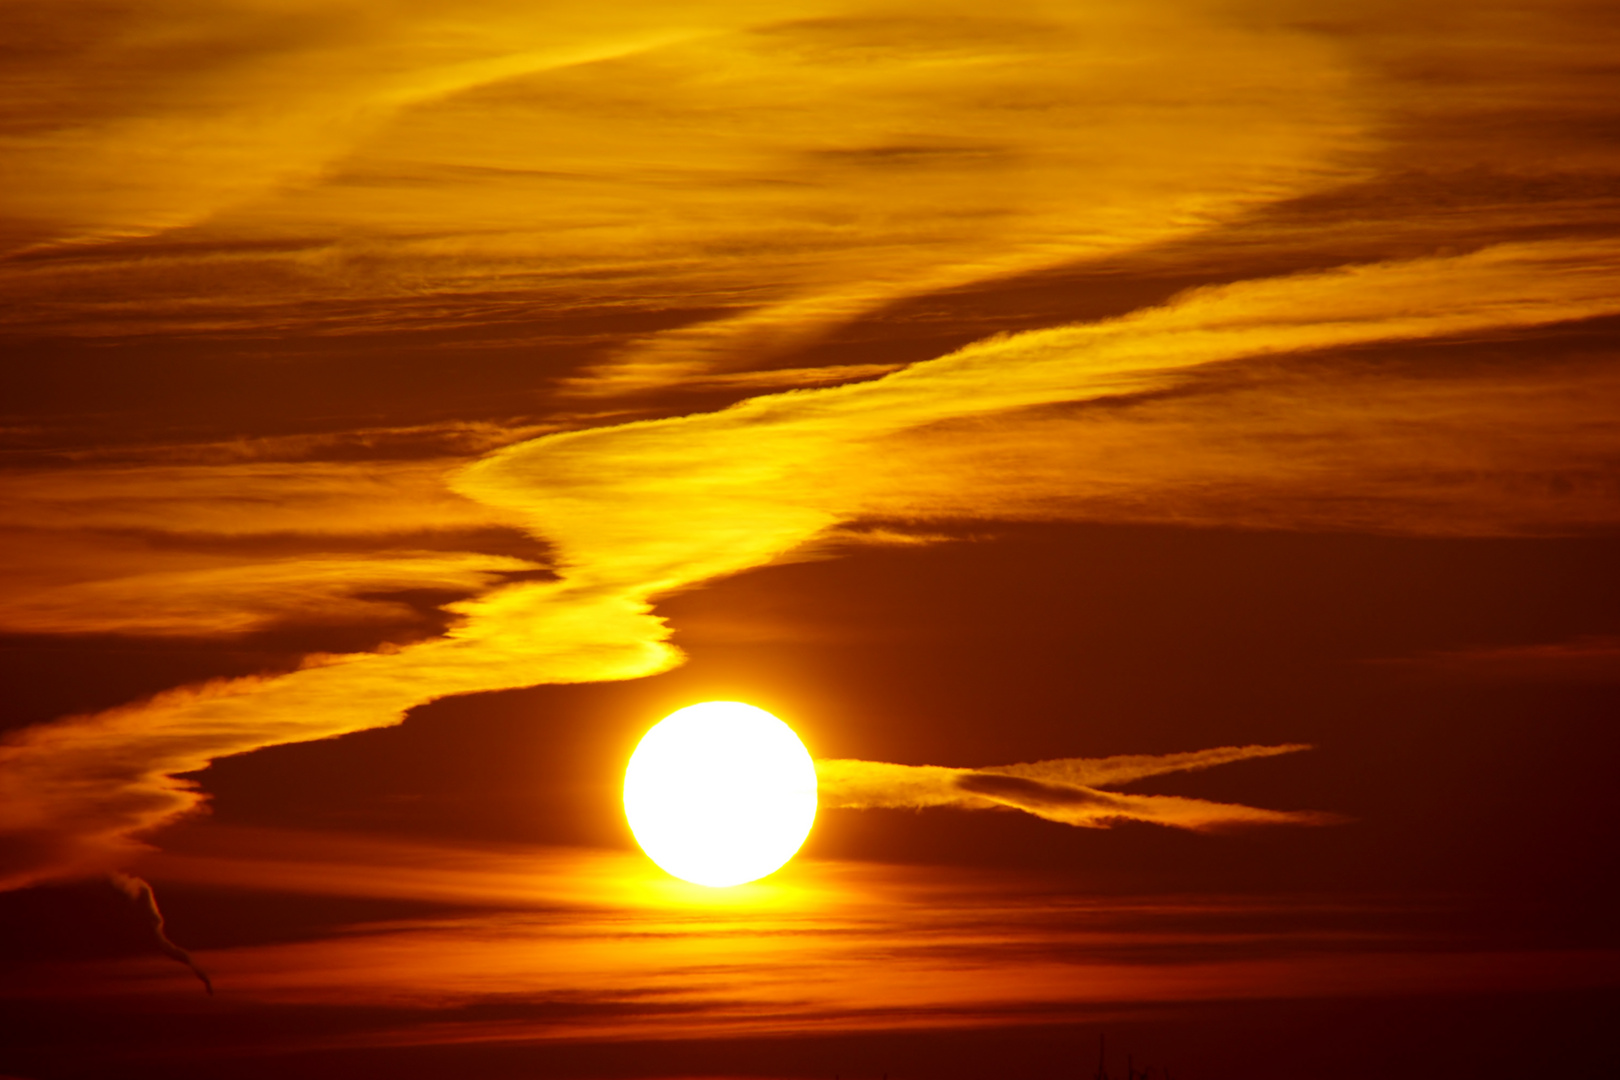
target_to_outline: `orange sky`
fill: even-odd
[[[1620,206],[1615,17],[1603,3],[1070,2],[554,4],[503,0],[1,0],[0,198],[0,651],[11,703],[0,748],[0,877],[18,944],[1,992],[42,1017],[0,1069],[22,1076],[242,1074],[273,1014],[313,1069],[410,1045],[439,1047],[413,1075],[856,1076],[818,1036],[897,1050],[923,1030],[1044,1031],[1029,1047],[1089,1046],[1117,1005],[1148,1059],[1181,1075],[1258,1075],[1213,1032],[1216,1003],[1273,1033],[1292,1003],[1418,996],[1440,1015],[1474,992],[1504,1014],[1589,1013],[1612,989],[1612,711],[1619,702]],[[823,819],[770,901],[719,900],[712,927],[649,902],[612,791],[636,735],[668,710],[709,697],[753,701],[793,723],[820,763]],[[188,1058],[195,988],[107,881],[139,873],[244,1027]],[[983,1034],[914,1075],[1001,1076],[1007,1035]],[[658,1053],[605,1050],[677,1039],[708,1047],[667,1074]],[[572,1057],[478,1058],[565,1041]],[[339,1017],[383,1006],[406,1010],[373,1029]],[[130,1034],[148,1006],[166,1017],[154,1042]],[[792,1037],[786,1057],[724,1048]],[[1031,1074],[1060,1075],[1053,1050],[1031,1050]],[[1602,1069],[1579,1025],[1559,1036]]]

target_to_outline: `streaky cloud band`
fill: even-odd
[[[846,759],[817,761],[822,806],[832,809],[920,808],[945,806],[966,809],[1017,809],[1050,821],[1081,827],[1105,828],[1118,821],[1134,820],[1193,830],[1268,824],[1319,825],[1342,823],[1343,816],[1317,811],[1280,811],[1180,797],[1107,792],[1094,785],[1115,785],[1170,772],[1198,770],[1233,761],[1274,756],[1311,749],[1302,743],[1270,746],[1227,747],[1158,757],[1138,755],[1094,759],[1074,758],[978,769],[903,765]]]
[[[108,872],[140,850],[133,838],[195,809],[204,796],[176,777],[225,755],[395,724],[408,709],[440,697],[541,684],[639,678],[670,669],[683,659],[652,606],[657,597],[768,563],[849,522],[877,515],[1011,517],[1095,485],[1126,485],[1136,506],[1126,518],[1106,506],[1049,509],[1046,516],[1141,521],[1143,504],[1168,521],[1183,509],[1166,494],[1188,454],[1094,462],[1082,469],[1023,458],[936,462],[885,442],[944,422],[1013,416],[1034,406],[1092,402],[1184,386],[1197,372],[1318,350],[1499,333],[1620,313],[1620,243],[1604,239],[1504,244],[1469,254],[1355,266],[1199,290],[1120,319],[992,338],[870,382],[755,397],[718,412],[553,434],[498,451],[451,478],[454,491],[506,515],[555,545],[559,581],[508,585],[446,607],[464,619],[444,637],[383,653],[320,657],[288,675],[237,680],[170,692],[143,703],[21,731],[0,742],[0,835],[10,851],[1,886]],[[1319,495],[1320,470],[1300,468],[1297,439],[1255,447],[1217,462],[1225,482],[1267,481],[1266,498],[1208,522],[1263,527],[1363,529],[1419,535],[1491,535],[1613,527],[1616,510],[1604,487],[1552,498],[1535,491],[1509,499],[1489,486],[1398,486],[1350,459],[1332,466],[1365,487],[1348,516],[1290,517],[1291,502]],[[1507,457],[1491,424],[1513,424],[1522,445],[1543,446],[1543,470],[1613,458],[1613,424],[1591,424],[1571,432],[1566,408],[1528,408],[1517,395],[1481,413],[1474,389],[1463,383],[1441,416],[1471,416],[1478,429],[1412,425],[1394,403],[1361,419],[1353,444],[1446,465],[1448,454],[1473,461],[1476,437],[1497,457]],[[1161,802],[1135,805],[1140,817],[1206,828],[1216,819],[1194,808]],[[1332,394],[1317,392],[1295,419],[1321,437],[1336,436]],[[1002,489],[1031,485],[1024,510],[997,501]],[[1602,381],[1571,381],[1563,401]]]

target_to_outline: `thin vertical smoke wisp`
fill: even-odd
[[[148,921],[156,947],[165,955],[188,967],[202,983],[208,994],[213,995],[214,989],[211,978],[195,961],[187,950],[180,947],[168,937],[165,927],[165,919],[157,903],[153,889],[145,879],[122,873],[112,873],[107,876],[113,886],[125,895],[137,906]]]

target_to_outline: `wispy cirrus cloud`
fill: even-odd
[[[9,66],[8,174],[17,198],[9,204],[8,231],[40,248],[107,241],[183,227],[290,185],[306,184],[407,108],[496,81],[635,52],[732,25],[737,15],[723,3],[696,3],[660,18],[658,6],[637,4],[567,14],[504,0],[478,0],[474,10],[455,16],[410,0],[363,3],[265,5],[244,0],[209,5],[169,0],[154,4],[16,4],[7,9],[16,62]]]
[[[145,461],[12,470],[0,476],[0,509],[11,527],[0,539],[0,591],[5,597],[0,634],[83,634],[202,638],[237,635],[289,623],[359,626],[419,621],[389,593],[417,590],[472,596],[514,575],[541,572],[542,545],[522,542],[510,518],[448,490],[443,475],[455,459],[296,460],[312,451],[330,451],[337,439],[283,438],[222,445],[150,448]]]
[[[0,505],[12,527],[46,530],[142,530],[162,533],[225,536],[277,533],[344,535],[463,529],[512,524],[512,518],[448,489],[444,474],[462,463],[455,458],[389,461],[208,461],[192,464],[170,464],[159,451],[157,462],[83,466],[71,469],[17,469],[0,476]]]
[[[369,594],[425,589],[472,594],[487,590],[505,574],[537,571],[539,564],[513,557],[466,552],[370,552],[359,555],[303,555],[278,559],[210,558],[189,552],[181,568],[37,586],[31,591],[13,589],[0,619],[0,634],[108,634],[165,637],[208,637],[248,633],[286,622],[331,625],[386,623],[410,614],[398,603]]]
[[[2,748],[14,882],[105,868],[127,856],[130,837],[194,806],[198,796],[169,778],[223,754],[385,724],[434,696],[544,682],[639,677],[680,661],[651,605],[659,595],[780,558],[863,518],[1053,518],[1480,535],[1598,531],[1616,526],[1613,350],[1554,341],[1554,330],[1620,314],[1612,146],[1590,136],[1612,109],[1601,41],[1580,4],[1437,6],[1420,26],[1379,10],[1263,5],[1238,11],[1170,1],[1119,9],[901,4],[877,13],[819,1],[759,11],[730,1],[572,11],[490,0],[457,8],[388,0],[354,5],[17,5],[6,138],[9,239],[31,250],[0,268],[11,332],[99,339],[153,333],[347,336],[508,318],[514,310],[687,313],[667,330],[574,328],[597,361],[566,384],[582,396],[867,381],[755,398],[716,413],[542,435],[458,469],[512,432],[449,437],[436,460],[343,462],[333,443],[188,461],[176,452],[11,474],[0,486],[7,517],[43,534],[95,536],[76,566],[47,552],[12,575],[37,617],[67,627],[129,618],[141,588],[173,593],[168,625],[260,619],[270,594],[303,580],[332,616],[352,585],[493,582],[508,564],[484,552],[404,557],[399,535],[520,526],[555,546],[561,580],[503,585],[456,604],[451,634],[389,654],[326,658],[292,674],[192,689],[20,734]],[[993,337],[887,374],[891,357],[804,367],[790,355],[832,328],[906,296],[1127,252],[1145,274],[1195,235],[1227,283],[1124,315]],[[192,565],[189,594],[171,561],[104,538],[118,531],[234,540],[280,534],[377,539],[372,567],[308,547],[303,568],[272,558]],[[985,789],[1052,809],[1051,779],[1007,776]],[[216,570],[221,591],[253,602],[187,607]],[[541,356],[557,341],[516,335]]]
[[[1096,759],[1074,758],[986,768],[951,768],[837,759],[817,761],[818,795],[822,806],[832,809],[856,809],[950,807],[965,809],[1017,809],[1059,823],[1087,827],[1107,827],[1114,822],[1134,820],[1196,830],[1259,824],[1322,825],[1343,820],[1331,814],[1311,811],[1278,811],[1188,798],[1105,791],[1099,789],[1171,772],[1200,770],[1235,761],[1275,756],[1310,749],[1302,744],[1272,746],[1222,747],[1204,751],[1154,756],[1134,755]]]
[[[568,383],[579,394],[638,392],[750,369],[894,298],[1156,243],[1356,173],[1347,156],[1365,146],[1367,115],[1330,38],[1277,25],[1261,28],[1179,0],[1081,10],[1019,0],[989,13],[976,3],[864,5],[812,0],[760,9],[730,0],[621,4],[591,12],[478,0],[450,15],[416,2],[199,6],[177,0],[94,18],[53,5],[24,6],[18,40],[82,40],[81,49],[23,56],[12,80],[30,107],[9,133],[11,232],[34,239],[35,254],[0,268],[12,325],[90,337],[158,325],[191,331],[296,326],[318,333],[445,321],[435,303],[455,302],[462,324],[517,307],[709,308],[714,315],[699,326],[602,342],[608,356]]]
[[[1486,683],[1515,682],[1620,683],[1620,637],[1609,635],[1591,635],[1563,641],[1528,644],[1483,646],[1438,652],[1412,657],[1376,660],[1377,664],[1418,674]]]
[[[23,732],[4,747],[5,825],[23,852],[11,882],[84,871],[126,857],[131,835],[183,813],[198,796],[167,777],[196,769],[218,755],[392,723],[410,706],[448,694],[551,682],[630,678],[664,670],[680,661],[650,603],[659,595],[775,559],[845,521],[883,514],[1004,514],[993,492],[1025,484],[1051,515],[1117,517],[1105,504],[1065,505],[1068,492],[1111,480],[1104,470],[1030,475],[986,457],[905,463],[905,438],[942,422],[1010,415],[1029,407],[1161,395],[1206,370],[1236,370],[1240,360],[1268,365],[1315,350],[1493,334],[1610,314],[1620,308],[1620,250],[1613,242],[1566,242],[1505,246],[1467,255],[1355,267],[1197,291],[1177,302],[1114,320],[992,339],[872,382],[755,398],[720,412],[550,435],[499,451],[459,474],[453,487],[555,544],[559,581],[510,585],[452,607],[464,619],[448,636],[383,655],[341,657],[288,675],[171,693],[146,704]],[[1317,475],[1298,469],[1294,441],[1225,463],[1232,478],[1314,495]],[[1098,817],[1108,805],[1028,786],[1046,779],[1016,777],[982,782],[982,791],[1052,816]],[[1421,533],[1455,528],[1433,504],[1373,482],[1363,496],[1381,509],[1381,529]],[[1363,440],[1384,439],[1418,454],[1451,451],[1446,429],[1413,429],[1399,410],[1360,417]],[[1568,506],[1533,496],[1497,505],[1484,531],[1568,526]],[[1594,424],[1586,441],[1547,439],[1545,467],[1561,464],[1559,453],[1613,454],[1612,428]],[[1136,462],[1139,506],[1163,497],[1152,458]],[[1569,432],[1564,412],[1520,415],[1521,427]],[[1297,525],[1285,502],[1272,519],[1246,504],[1239,524]],[[1614,506],[1599,496],[1580,503],[1589,522],[1611,521]],[[1449,409],[1471,409],[1481,398],[1467,382],[1452,387]],[[1341,415],[1331,407],[1293,417],[1302,426]],[[1143,806],[1142,814],[1174,819],[1188,808]],[[1172,478],[1186,457],[1165,453],[1157,462]]]

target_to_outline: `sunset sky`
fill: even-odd
[[[1321,1080],[1608,1075],[1620,1062],[1609,1028],[1620,1011],[1620,770],[1620,8],[1603,0],[782,0],[0,0],[0,726],[0,1078],[1069,1080],[1148,1067],[1152,1080]],[[620,804],[625,764],[644,731],[674,709],[709,700],[750,702],[791,724],[816,760],[821,809],[801,854],[758,883],[713,890],[672,879],[638,851]]]

